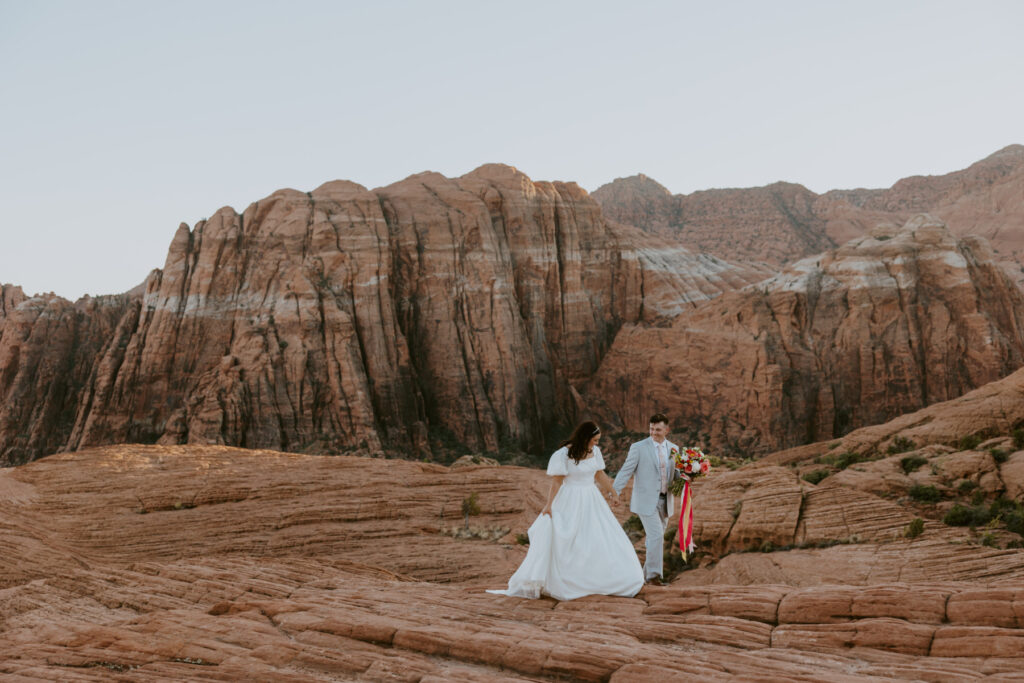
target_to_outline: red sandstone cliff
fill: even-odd
[[[663,320],[699,301],[764,278],[767,270],[729,264],[655,242],[632,228],[607,223],[596,203],[574,183],[536,183],[511,167],[491,164],[455,180],[427,172],[373,192],[344,180],[328,183],[310,193],[282,189],[239,214],[227,207],[193,228],[179,227],[162,270],[153,272],[140,295],[72,304],[54,297],[24,301],[16,288],[4,297],[7,318],[0,333],[0,462],[19,462],[54,451],[107,443],[211,443],[317,452],[393,450],[421,457],[439,445],[460,443],[473,450],[496,451],[507,445],[538,451],[555,427],[574,421],[580,403],[572,385],[593,375],[622,322]]]
[[[957,236],[980,235],[989,239],[1002,264],[1019,283],[1024,265],[1024,145],[1011,145],[961,171],[939,176],[917,176],[903,179],[888,189],[837,190],[818,195],[799,185],[780,183],[758,188],[712,190],[677,196],[643,175],[617,179],[592,193],[608,217],[678,242],[698,251],[710,253],[734,261],[765,261],[779,266],[838,245],[867,232],[882,222],[902,224],[916,213],[928,212],[947,222]]]
[[[826,439],[956,396],[1004,376],[1024,364],[1024,296],[998,266],[985,240],[973,237],[958,241],[938,219],[922,214],[900,230],[878,230],[873,237],[857,238],[839,249],[800,261],[770,280],[721,297],[682,314],[667,327],[628,325],[620,332],[596,375],[583,392],[590,404],[611,422],[641,430],[649,414],[660,409],[672,414],[679,429],[690,429],[721,447],[760,452]]]
[[[566,425],[592,409],[634,429],[656,403],[720,442],[762,450],[835,435],[958,395],[1020,366],[1019,292],[989,267],[1001,259],[972,238],[955,247],[945,236],[921,243],[884,227],[878,237],[816,260],[761,288],[700,303],[762,280],[771,273],[766,265],[740,265],[688,250],[678,223],[697,227],[694,244],[713,252],[729,228],[739,255],[780,262],[924,205],[938,204],[1001,241],[1016,233],[998,227],[1018,210],[1024,148],[1010,147],[956,175],[901,181],[892,190],[836,192],[819,197],[799,186],[778,184],[735,197],[733,189],[698,193],[682,202],[646,178],[616,200],[632,207],[621,218],[641,227],[606,219],[598,203],[573,183],[536,183],[509,166],[488,165],[454,180],[429,172],[374,191],[340,180],[310,192],[280,190],[239,214],[227,207],[193,228],[180,227],[162,270],[154,271],[140,291],[71,303],[52,296],[28,298],[16,287],[5,287],[0,298],[0,464],[21,462],[59,450],[120,442],[215,443],[310,452],[396,452],[425,457],[452,449],[537,451]],[[859,267],[878,272],[859,285],[851,279]],[[626,187],[619,182],[598,192],[606,199]]]
[[[836,242],[825,232],[825,223],[813,210],[818,196],[802,186],[789,183],[777,183],[765,187],[745,189],[718,189],[696,192],[690,195],[672,195],[657,182],[643,175],[616,180],[596,190],[593,195],[609,218],[637,227],[668,242],[683,244],[696,251],[742,261],[765,262],[777,265],[836,246]]]
[[[63,449],[69,440],[76,414],[89,404],[89,386],[96,378],[96,359],[105,350],[123,348],[138,312],[138,297],[127,295],[84,298],[73,304],[53,295],[25,297],[18,288],[4,287],[0,297],[0,446],[0,464],[16,462]]]

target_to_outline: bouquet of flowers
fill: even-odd
[[[676,472],[686,475],[675,478],[670,487],[674,496],[681,496],[678,536],[678,540],[682,557],[685,561],[690,553],[694,552],[696,548],[693,538],[693,503],[689,484],[691,479],[709,474],[711,470],[710,458],[698,447],[688,447],[681,449],[673,448],[670,452]]]
[[[685,474],[691,479],[709,474],[711,470],[710,458],[698,447],[687,447],[682,449],[673,448],[670,453],[675,469],[680,473]],[[678,476],[671,484],[671,492],[676,496],[681,494],[687,481],[683,478]]]

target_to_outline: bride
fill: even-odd
[[[508,589],[488,592],[537,599],[542,593],[560,600],[570,600],[592,594],[634,596],[644,585],[643,571],[633,547],[599,490],[598,485],[608,494],[613,494],[611,479],[603,472],[605,465],[598,444],[601,433],[595,422],[587,421],[578,426],[571,437],[550,458],[546,474],[553,477],[546,505],[528,531],[530,544],[526,558],[510,579]]]

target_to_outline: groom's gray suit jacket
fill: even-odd
[[[631,512],[641,515],[650,515],[655,513],[660,494],[660,472],[653,438],[648,438],[631,445],[628,455],[622,467],[616,476],[613,485],[616,492],[621,493],[631,477],[635,477],[630,505]],[[672,516],[674,508],[674,499],[671,493],[667,494],[667,515]],[[666,473],[669,483],[676,477],[676,469],[669,462]],[[666,440],[666,445],[669,453],[676,445]]]

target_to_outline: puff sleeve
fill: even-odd
[[[605,469],[605,462],[601,451],[596,445],[594,448],[594,456],[596,459],[596,470],[600,471]]]
[[[568,449],[564,447],[559,449],[550,457],[546,474],[552,476],[566,476],[568,473],[567,461],[568,457]]]

